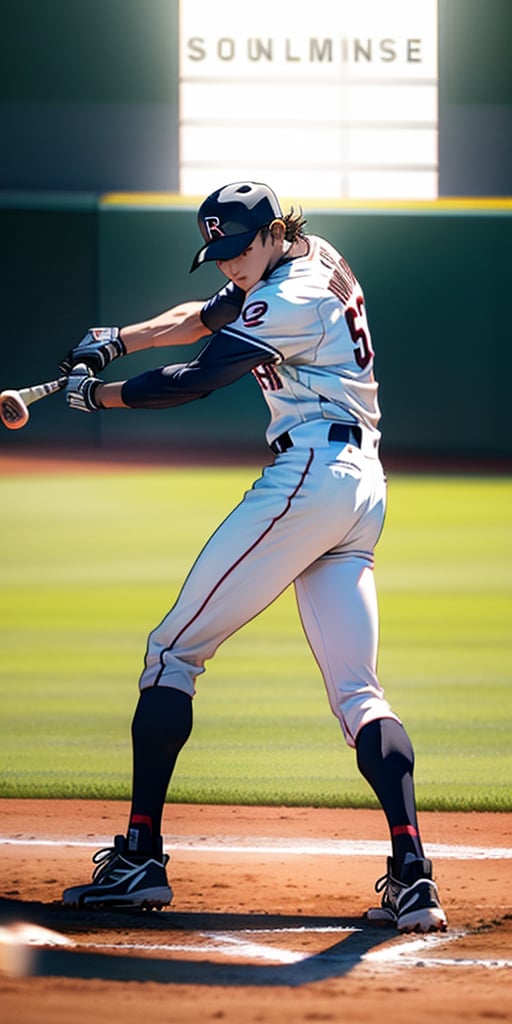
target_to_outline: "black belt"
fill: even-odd
[[[328,432],[327,441],[332,442],[339,441],[344,442],[348,442],[360,448],[362,441],[362,432],[360,427],[342,423],[333,423],[330,427]],[[272,451],[276,454],[282,453],[292,447],[294,443],[288,432],[281,435],[272,442],[270,446]]]

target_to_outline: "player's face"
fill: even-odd
[[[226,277],[246,292],[260,281],[268,267],[278,261],[280,254],[278,247],[273,241],[271,237],[267,237],[265,244],[259,232],[252,243],[238,256],[230,260],[217,260],[217,266]]]

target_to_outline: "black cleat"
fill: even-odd
[[[382,925],[396,925],[399,932],[405,933],[416,932],[425,933],[437,931],[445,931],[447,927],[447,919],[439,901],[437,886],[432,879],[432,862],[424,858],[416,858],[408,853],[405,858],[400,881],[393,876],[393,860],[389,857],[387,862],[388,872],[375,883],[375,892],[383,892],[381,907],[368,909],[366,916],[369,921]]]
[[[170,904],[173,894],[168,882],[165,869],[169,858],[164,854],[160,861],[151,857],[146,860],[125,853],[126,842],[124,836],[119,835],[114,838],[114,847],[97,850],[92,859],[96,865],[91,883],[66,889],[63,894],[63,901],[65,905],[83,908],[158,908]]]

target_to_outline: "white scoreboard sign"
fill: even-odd
[[[202,196],[227,181],[246,179],[265,180],[283,196],[330,198],[432,198],[438,195],[438,144],[437,0],[259,0],[253,5],[240,0],[180,0],[180,192]]]

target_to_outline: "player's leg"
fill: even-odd
[[[133,771],[132,804],[127,834],[115,836],[113,847],[99,851],[94,857],[95,867],[92,882],[66,889],[63,895],[63,903],[83,907],[160,907],[171,903],[172,891],[167,878],[166,867],[168,857],[164,855],[161,834],[161,819],[168,783],[178,755],[192,729],[192,700],[187,694],[167,688],[155,689],[140,694],[132,725]]]
[[[161,819],[167,788],[179,753],[190,734],[195,679],[222,641],[266,606],[291,582],[297,570],[319,553],[322,531],[317,531],[317,547],[304,550],[301,564],[292,538],[303,533],[305,549],[312,542],[302,513],[297,517],[295,501],[299,494],[314,509],[318,494],[307,473],[312,456],[306,452],[289,459],[274,472],[266,473],[213,535],[197,559],[172,610],[150,636],[140,695],[132,725],[133,757],[132,807],[126,837],[117,836],[112,850],[91,884],[65,891],[65,903],[137,905],[141,902],[168,902],[165,898],[165,861],[161,846]],[[145,886],[146,871],[153,883],[156,871],[158,886]],[[132,887],[138,866],[143,874],[141,882]]]
[[[184,582],[175,605],[150,634],[140,684],[142,689],[166,684],[194,696],[196,679],[203,673],[205,662],[212,658],[221,643],[270,604],[306,565],[320,554],[325,543],[321,529],[314,530],[314,517],[318,500],[310,452],[291,453],[287,459],[267,468],[239,504],[219,526],[200,553]]]
[[[363,557],[324,557],[303,573],[296,583],[297,598],[304,629],[323,675],[332,711],[339,720],[348,744],[356,748],[358,767],[376,793],[388,820],[396,865],[400,866],[406,851],[423,856],[419,837],[414,796],[412,747],[402,725],[385,698],[377,676],[378,614],[373,572]]]
[[[399,878],[406,855],[410,853],[415,857],[424,857],[418,825],[414,782],[414,753],[410,738],[400,723],[390,719],[383,719],[370,722],[362,727],[356,738],[357,764],[361,773],[371,786],[385,811],[391,835],[394,868]]]
[[[184,702],[193,698],[196,678],[222,642],[274,600],[306,565],[315,560],[327,544],[332,545],[357,521],[356,496],[359,486],[358,477],[345,482],[327,469],[325,456],[318,456],[315,465],[310,452],[297,452],[268,469],[208,542],[192,568],[173,609],[150,635],[144,671],[141,680],[142,692],[134,723],[134,794],[128,836],[139,851],[158,839],[165,792],[178,754],[190,732]],[[375,513],[375,531],[380,530],[380,513]],[[165,720],[173,742],[167,742]],[[160,697],[158,692],[169,689],[169,695]],[[154,754],[148,764],[147,748]]]
[[[127,832],[127,850],[131,853],[156,856],[160,855],[162,814],[168,787],[179,754],[190,735],[193,721],[192,698],[184,692],[168,687],[152,687],[141,692],[132,722],[132,754],[133,766],[131,807]]]
[[[387,701],[377,675],[377,661],[379,637],[378,607],[373,574],[371,552],[355,554],[328,553],[305,570],[294,583],[300,616],[305,633],[323,677],[331,709],[339,721],[348,744],[355,748],[357,735],[366,724],[379,719],[389,719],[400,722]]]
[[[436,887],[431,878],[431,863],[425,859],[418,826],[413,776],[414,760],[412,745],[403,726],[388,704],[377,677],[378,613],[373,573],[368,560],[361,556],[337,557],[330,555],[306,570],[296,582],[297,599],[304,629],[323,676],[332,710],[339,721],[349,745],[356,748],[358,767],[376,793],[388,823],[392,849],[382,906],[368,915],[379,922],[396,923],[401,930],[435,930],[446,927],[446,918],[439,904]]]

